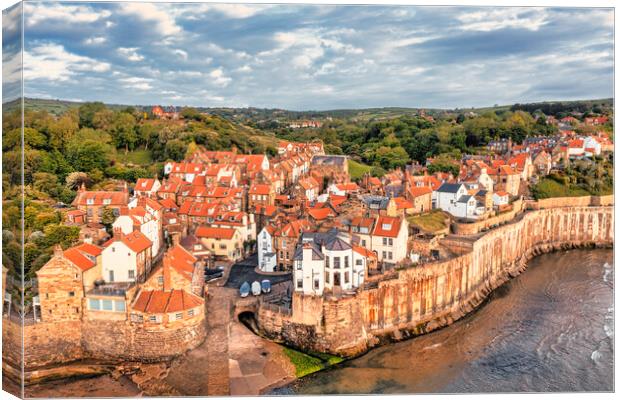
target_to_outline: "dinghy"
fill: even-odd
[[[269,280],[265,279],[266,280],[262,280],[261,284],[261,288],[263,293],[269,293],[271,290],[271,284]]]
[[[245,282],[241,285],[240,290],[240,296],[242,297],[246,297],[249,295],[250,291],[250,286],[248,282]]]
[[[252,294],[255,296],[257,296],[261,294],[261,286],[259,282],[258,281],[254,281],[252,284],[251,288],[252,290]]]

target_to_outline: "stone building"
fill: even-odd
[[[72,321],[80,320],[82,316],[82,300],[84,296],[83,274],[85,270],[82,266],[77,264],[69,259],[63,252],[61,247],[57,245],[54,250],[54,256],[41,269],[36,272],[37,277],[41,311],[41,320],[45,322]]]
[[[126,182],[122,191],[87,191],[83,183],[71,205],[86,213],[86,221],[89,223],[100,223],[102,218],[104,209],[106,208],[111,209],[115,216],[119,216],[121,208],[128,206],[129,200],[129,195]]]

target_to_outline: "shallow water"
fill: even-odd
[[[475,313],[444,329],[410,340],[378,348],[337,368],[315,374],[274,392],[278,394],[317,394],[503,392],[590,391],[613,391],[613,250],[573,250],[540,256],[531,261],[525,272],[492,293],[488,301]]]

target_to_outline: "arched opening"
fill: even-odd
[[[253,311],[244,311],[239,313],[237,317],[239,321],[251,331],[255,334],[260,336],[258,324],[257,320],[256,315]]]

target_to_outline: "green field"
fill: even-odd
[[[361,179],[364,174],[371,171],[372,167],[358,162],[350,159],[348,161],[348,167],[351,180],[357,180]]]
[[[150,151],[146,150],[137,150],[131,151],[126,154],[122,150],[118,150],[116,157],[117,161],[123,164],[129,164],[145,166],[145,165],[149,165],[152,163],[152,159]]]
[[[588,191],[575,185],[565,185],[560,183],[553,179],[548,178],[544,178],[530,189],[537,199],[541,199],[555,197],[569,197],[586,196],[590,194]]]
[[[339,363],[344,360],[340,357],[328,354],[318,353],[308,354],[286,347],[285,346],[284,351],[285,354],[293,364],[296,370],[296,377],[299,378],[321,370],[328,367]]]
[[[445,221],[446,221],[447,217],[446,213],[440,210],[435,210],[428,213],[421,214],[408,217],[407,219],[410,224],[415,226],[426,232],[432,233],[448,228],[448,226]]]

